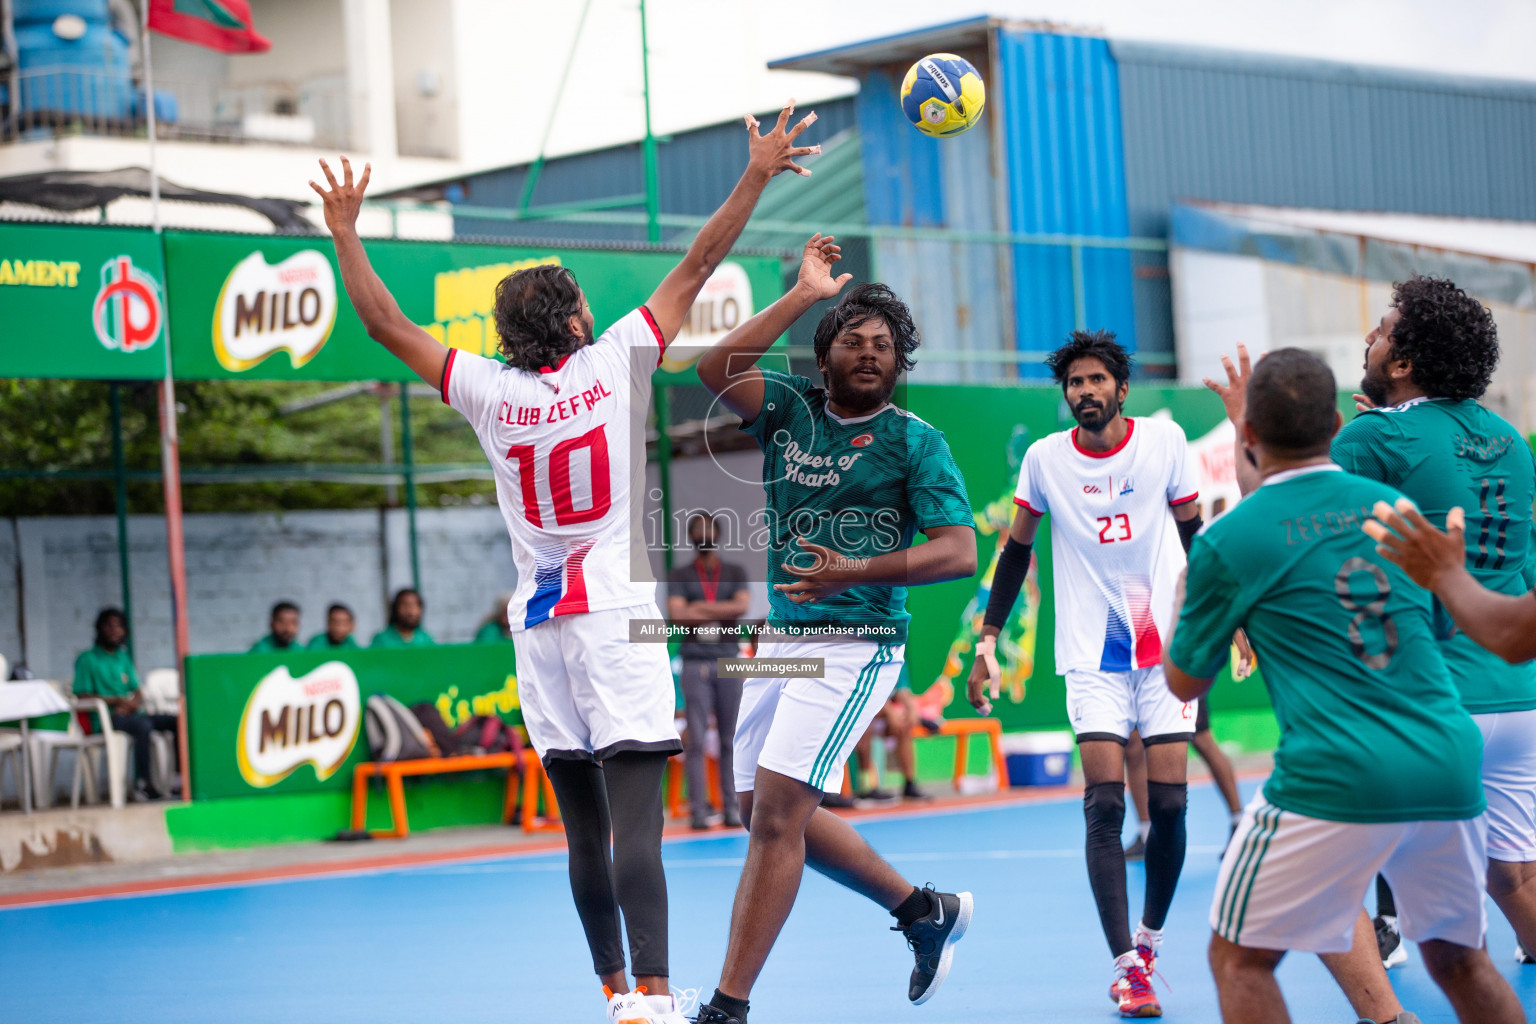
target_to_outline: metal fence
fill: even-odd
[[[190,79],[155,79],[157,131],[160,138],[203,142],[284,144],[345,148],[350,144],[350,110],[344,75],[328,75],[300,81],[237,82]],[[147,102],[142,84],[130,74],[46,66],[13,72],[4,78],[0,92],[5,140],[26,140],[73,134],[115,137],[142,137],[147,129]]]

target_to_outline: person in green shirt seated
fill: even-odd
[[[436,645],[436,641],[421,627],[424,605],[418,591],[412,588],[404,588],[396,593],[392,602],[388,626],[374,636],[370,646],[376,648],[386,648]]]
[[[249,653],[280,651],[296,647],[300,626],[300,608],[290,601],[279,601],[271,610],[269,625],[270,632],[250,646]]]
[[[497,598],[491,613],[478,629],[474,639],[477,644],[487,643],[512,642],[512,637],[508,617],[511,593],[501,593]]]
[[[359,646],[354,638],[355,620],[352,612],[346,604],[334,603],[327,610],[327,631],[315,635],[306,645],[307,650],[359,649]]]
[[[99,612],[95,624],[95,644],[76,658],[72,691],[76,697],[100,697],[109,709],[112,727],[132,737],[136,778],[131,797],[137,801],[163,798],[150,781],[150,734],[155,731],[177,732],[178,720],[175,715],[147,714],[142,710],[143,699],[138,677],[125,643],[128,635],[126,617],[120,609],[109,607]]]

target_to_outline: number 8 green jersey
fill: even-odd
[[[1332,448],[1332,459],[1348,471],[1388,484],[1406,494],[1432,523],[1443,529],[1449,509],[1462,506],[1466,515],[1467,569],[1485,586],[1503,594],[1520,595],[1531,588],[1528,564],[1532,556],[1532,509],[1536,496],[1536,461],[1526,440],[1504,419],[1472,400],[1416,399],[1406,403],[1360,414],[1337,435]],[[1466,708],[1474,714],[1536,709],[1536,663],[1512,665],[1475,644],[1437,608],[1443,633],[1442,652]]]
[[[1430,596],[1379,554],[1361,526],[1378,500],[1393,502],[1401,495],[1387,486],[1324,465],[1270,476],[1263,486],[1198,534],[1190,550],[1185,600],[1167,657],[1195,678],[1211,678],[1226,661],[1233,631],[1243,626],[1257,652],[1281,732],[1274,770],[1264,789],[1265,798],[1277,807],[1318,819],[1359,823],[1472,818],[1485,809],[1479,770],[1483,740],[1447,671],[1433,627]]]

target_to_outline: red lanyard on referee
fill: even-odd
[[[701,566],[698,560],[695,560],[695,569],[706,600],[712,603],[716,602],[723,563],[717,562],[714,568],[713,579],[706,578],[705,571]]]

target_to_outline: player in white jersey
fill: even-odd
[[[340,185],[322,160],[330,190],[311,184],[322,197],[347,293],[369,334],[409,366],[472,424],[491,465],[519,576],[508,611],[517,657],[519,695],[526,728],[553,784],[568,840],[572,892],[607,999],[609,1024],[684,1024],[668,986],[667,894],[660,849],[663,822],[662,782],[668,757],[682,749],[674,724],[674,690],[666,643],[631,642],[632,621],[661,622],[645,549],[636,540],[645,459],[644,430],[652,374],[709,276],[729,252],[768,181],[784,169],[807,174],[794,160],[820,150],[794,141],[815,119],[814,112],[790,128],[791,104],[767,134],[748,116],[749,162],[740,182],[643,307],[628,313],[594,341],[592,312],[572,273],[556,265],[527,268],[502,279],[495,292],[495,322],[505,363],[443,346],[406,318],[372,269],[354,226],[369,174],[367,167],[356,185],[345,157]],[[621,910],[635,985],[629,986],[620,927]]]
[[[995,641],[1017,598],[1040,519],[1050,512],[1056,620],[1056,668],[1065,675],[1068,712],[1078,742],[1085,778],[1086,851],[1090,881],[1104,933],[1115,959],[1111,994],[1127,1018],[1162,1014],[1149,978],[1184,858],[1187,748],[1195,728],[1196,704],[1175,699],[1164,683],[1161,662],[1163,638],[1168,635],[1175,591],[1188,546],[1200,524],[1195,478],[1182,429],[1171,421],[1123,416],[1131,359],[1109,331],[1077,332],[1047,360],[1079,426],[1032,443],[1025,457],[1015,498],[1019,508],[995,574],[969,687],[971,702],[984,712],[991,709],[983,689],[996,674]],[[1139,729],[1147,749],[1150,828],[1146,844],[1146,894],[1142,919],[1133,936],[1129,926],[1125,860],[1120,838],[1124,814],[1124,747],[1132,729]]]

